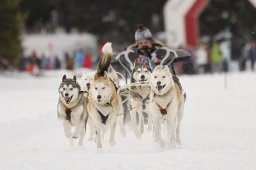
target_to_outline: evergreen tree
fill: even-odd
[[[228,27],[231,31],[233,35],[233,38],[238,38],[246,40],[250,39],[255,38],[254,35],[253,35],[256,29],[256,22],[255,24],[254,19],[256,16],[256,11],[252,4],[247,0],[243,1],[225,0],[226,1],[220,0],[211,0],[206,8],[202,13],[200,17],[200,27],[201,35],[208,35],[212,36],[218,33]]]
[[[23,25],[23,17],[20,12],[19,7],[20,0],[1,0],[0,5],[0,58],[4,58],[7,59],[10,63],[14,63],[19,56],[20,56],[22,52],[21,39],[21,33]]]

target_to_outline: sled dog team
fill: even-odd
[[[94,140],[99,151],[102,151],[102,138],[107,128],[111,129],[110,130],[109,142],[111,146],[115,145],[115,137],[116,125],[120,128],[122,136],[126,135],[123,118],[124,116],[123,106],[120,91],[121,87],[119,81],[116,71],[110,66],[113,53],[111,43],[107,43],[103,46],[101,55],[95,74],[83,74],[80,81],[76,79],[76,75],[72,78],[67,78],[65,74],[59,87],[59,99],[57,109],[59,119],[62,120],[65,135],[72,146],[74,139],[78,139],[78,144],[82,145],[86,130],[88,125],[90,129],[90,138]],[[151,70],[150,61],[143,64],[135,61],[131,79],[131,84],[129,90],[130,94],[129,96],[131,108],[130,113],[132,127],[137,138],[140,138],[144,131],[145,115],[148,119],[148,130],[152,130],[154,139],[161,147],[168,145],[175,148],[176,144],[181,144],[180,133],[181,122],[183,114],[185,98],[185,94],[177,77],[171,74],[167,65],[160,65]],[[162,137],[164,133],[167,140],[166,144]],[[138,114],[139,126],[137,125],[136,118]]]

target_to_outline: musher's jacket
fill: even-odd
[[[191,55],[188,51],[179,49],[170,49],[166,47],[162,44],[154,41],[153,44],[153,49],[151,49],[147,51],[141,51],[144,49],[139,49],[137,44],[136,43],[129,46],[128,46],[126,50],[118,54],[115,58],[116,62],[117,61],[131,74],[133,69],[135,60],[138,62],[143,63],[150,59],[152,68],[153,68],[157,65],[161,64],[164,65],[168,65],[176,62],[188,60],[189,59]],[[175,75],[174,69],[171,70],[174,72]]]

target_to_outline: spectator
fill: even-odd
[[[92,68],[93,67],[93,63],[92,58],[93,58],[91,53],[89,50],[89,53],[88,51],[84,57],[83,63],[83,67],[88,68]]]
[[[74,66],[74,59],[70,56],[68,52],[66,52],[64,53],[65,63],[65,68],[68,70],[73,70]]]
[[[207,65],[208,61],[207,56],[206,46],[202,44],[201,44],[196,51],[196,61],[197,69],[197,73],[202,74],[202,73],[206,73]]]
[[[77,68],[81,68],[83,64],[84,54],[83,50],[81,49],[80,49],[76,51],[75,54],[75,67]]]
[[[216,42],[214,42],[212,47],[211,50],[211,56],[212,66],[213,72],[221,72],[222,56],[220,48],[218,43]]]
[[[256,46],[255,42],[251,42],[250,45],[250,47],[248,51],[248,57],[251,63],[251,70],[254,71],[254,68],[256,56]]]

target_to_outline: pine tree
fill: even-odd
[[[20,0],[1,0],[0,5],[0,59],[4,58],[6,59],[12,64],[17,61],[18,57],[20,56],[22,52],[21,37],[21,33],[23,26],[24,17],[22,15],[19,9],[19,6]]]

